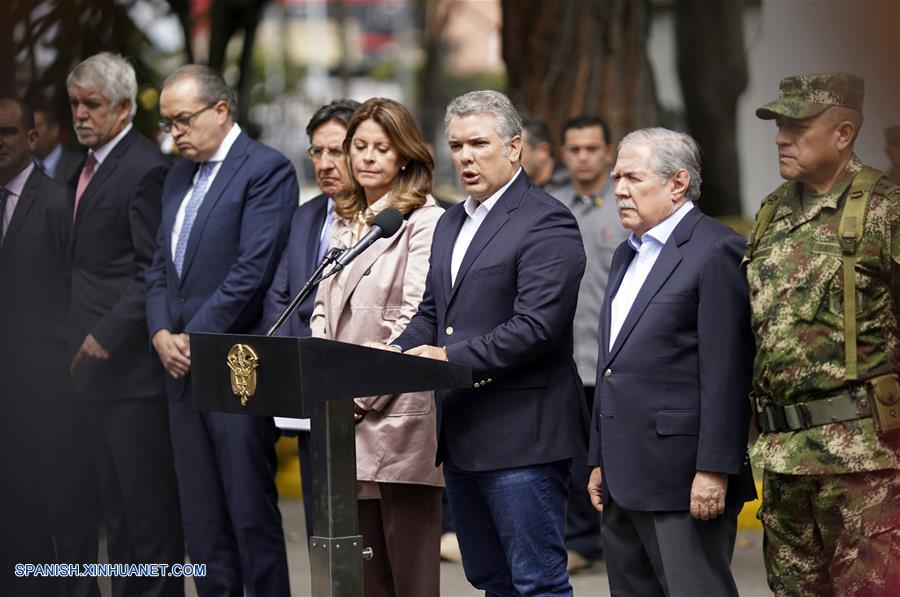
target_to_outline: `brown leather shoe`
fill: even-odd
[[[570,574],[575,574],[582,571],[585,571],[591,567],[594,562],[581,554],[573,550],[569,549],[567,552],[567,572]]]

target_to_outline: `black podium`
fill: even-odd
[[[464,366],[323,339],[196,333],[191,335],[193,406],[198,410],[257,415],[311,418],[315,535],[310,538],[309,548],[312,594],[318,597],[357,597],[363,594],[362,559],[372,555],[359,536],[355,487],[355,436],[352,398],[359,397],[472,386],[471,370]]]

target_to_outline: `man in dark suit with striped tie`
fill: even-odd
[[[162,216],[153,264],[148,273],[148,330],[163,367],[170,412],[170,424],[187,545],[192,561],[207,563],[207,576],[195,579],[200,595],[239,595],[274,597],[290,595],[285,545],[274,480],[276,431],[272,418],[197,411],[192,407],[190,332],[247,333],[255,330],[262,314],[262,304],[286,240],[290,221],[300,197],[295,169],[281,153],[254,141],[233,121],[234,95],[219,73],[205,66],[186,65],[168,77],[159,100],[164,129],[170,131],[182,156],[164,180]]]

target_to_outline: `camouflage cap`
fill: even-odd
[[[795,119],[804,119],[817,115],[831,106],[842,106],[862,112],[864,93],[864,80],[859,76],[848,73],[824,73],[793,76],[782,79],[779,86],[779,99],[765,105],[756,110],[757,118],[768,120],[781,116]]]
[[[885,142],[888,147],[895,147],[900,146],[900,125],[894,125],[885,129]]]

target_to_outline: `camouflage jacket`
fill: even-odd
[[[798,183],[782,198],[747,267],[757,351],[754,364],[754,391],[762,404],[790,405],[839,394],[845,385],[842,260],[837,231],[847,191],[862,165],[855,154],[829,192],[813,205],[801,205],[802,188]],[[857,274],[858,372],[860,380],[890,372],[900,361],[900,332],[898,328],[898,305],[900,301],[900,188],[883,178],[877,183],[867,208],[863,236],[857,248]],[[774,472],[793,474],[829,474],[900,468],[900,437],[887,441],[876,436],[871,418],[825,425],[795,432],[763,433],[752,450],[756,464]]]

